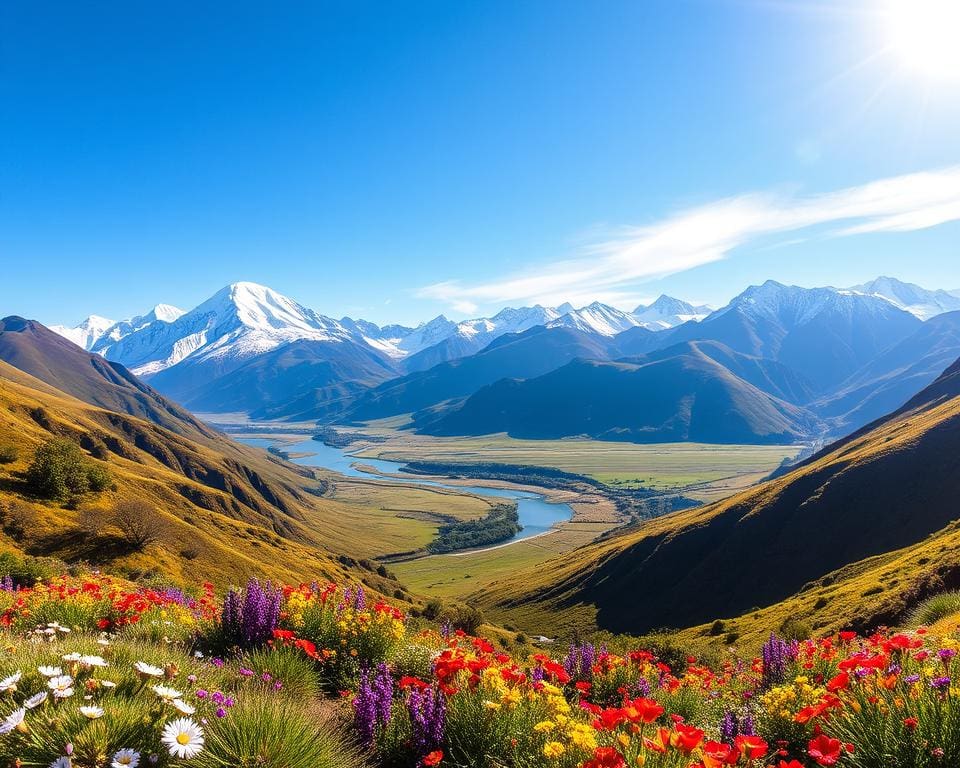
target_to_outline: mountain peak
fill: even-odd
[[[900,309],[909,312],[924,321],[945,312],[960,310],[960,298],[944,290],[932,290],[888,276],[881,276],[868,282],[850,287],[850,291],[884,299]]]
[[[172,322],[185,314],[185,310],[179,308],[168,304],[160,303],[155,306],[144,318],[167,322]]]

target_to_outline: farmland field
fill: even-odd
[[[398,430],[403,420],[389,419],[370,423],[358,431],[386,441],[366,444],[359,442],[357,455],[398,461],[409,460],[445,462],[490,462],[551,467],[588,476],[615,487],[647,487],[655,490],[676,492],[703,501],[712,501],[729,495],[760,480],[777,467],[784,459],[796,456],[803,446],[712,445],[692,443],[642,444],[599,441],[590,439],[520,440],[503,435],[445,438],[418,435]]]

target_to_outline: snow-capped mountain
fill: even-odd
[[[648,306],[640,305],[632,313],[641,325],[651,330],[660,330],[674,327],[689,321],[700,321],[713,312],[712,308],[706,305],[696,305],[662,294],[658,299]]]
[[[894,278],[882,276],[869,282],[852,287],[848,290],[884,299],[923,320],[948,312],[960,310],[960,296],[944,290],[929,290],[914,284],[903,282]]]
[[[215,362],[218,372],[224,373],[252,357],[296,340],[337,341],[350,339],[352,334],[335,320],[323,316],[264,286],[247,282],[237,282],[226,287],[192,310],[181,315],[171,322],[156,322],[148,324],[120,339],[107,350],[107,357],[125,365],[138,375],[150,377],[187,360]]]
[[[567,312],[552,322],[548,323],[548,327],[567,327],[608,337],[612,337],[621,332],[641,325],[641,321],[629,313],[599,302],[594,302],[585,307]]]
[[[88,351],[103,354],[110,346],[124,337],[149,325],[158,322],[172,322],[184,314],[184,310],[167,304],[158,304],[148,313],[125,320],[115,321],[92,314],[82,323],[72,328],[59,325],[51,325],[50,329]]]
[[[666,332],[670,341],[717,340],[738,352],[783,363],[805,376],[822,392],[837,384],[867,362],[917,329],[921,323],[919,319],[882,298],[848,290],[789,286],[770,280],[761,285],[749,287],[727,305],[698,323],[681,326]]]
[[[61,325],[51,325],[49,329],[69,340],[88,351],[109,329],[115,325],[115,321],[96,315],[90,315],[83,322],[72,328]]]

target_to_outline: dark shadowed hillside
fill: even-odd
[[[810,581],[863,560],[856,572],[868,567],[866,559],[921,544],[960,516],[956,501],[960,494],[960,362],[893,415],[826,449],[788,474],[726,500],[700,509],[672,514],[552,561],[541,576],[529,573],[491,587],[483,600],[508,610],[553,610],[589,605],[597,626],[616,631],[641,632],[664,626],[687,627],[742,613],[789,598]],[[901,571],[899,579],[920,582],[927,573],[952,567],[955,581],[960,574],[954,551],[932,539],[925,555],[912,561],[913,572]],[[847,604],[847,621],[855,621],[854,606]]]
[[[547,328],[540,326],[523,333],[504,335],[475,355],[439,364],[427,370],[413,373],[385,383],[365,393],[350,405],[344,417],[355,420],[373,419],[417,411],[444,401],[469,395],[484,386],[505,377],[528,378],[553,370],[579,357],[605,359],[607,354],[605,338],[570,328]]]
[[[739,356],[715,344],[706,346],[712,356],[695,345],[681,345],[635,361],[602,362],[578,360],[538,378],[501,380],[477,392],[460,405],[416,414],[415,425],[419,432],[437,435],[486,434],[501,432],[520,438],[551,438],[585,435],[601,439],[643,442],[692,441],[720,443],[790,443],[818,432],[817,420],[806,411],[767,394],[713,358],[727,359],[753,378],[771,386],[774,378],[784,387],[802,391],[802,380],[776,367]]]

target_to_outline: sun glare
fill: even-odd
[[[891,44],[903,61],[904,65],[919,71],[928,76],[939,78],[960,79],[960,0],[890,0],[887,15],[887,21]]]

